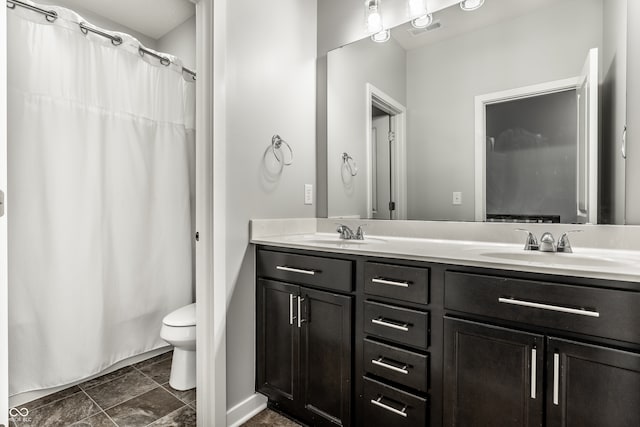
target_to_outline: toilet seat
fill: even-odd
[[[182,307],[170,313],[163,318],[163,324],[167,326],[176,327],[187,327],[196,325],[196,304],[195,303]]]

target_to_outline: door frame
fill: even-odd
[[[8,425],[8,307],[8,249],[6,196],[7,184],[7,53],[6,8],[0,8],[0,55],[0,190],[5,193],[4,207],[6,212],[0,219],[0,425]]]
[[[552,81],[475,96],[474,100],[475,108],[475,201],[475,221],[486,222],[486,151],[485,147],[486,143],[486,106],[488,105],[521,99],[578,89],[582,80],[579,76],[570,78]],[[589,211],[594,207],[589,206]]]
[[[401,171],[406,171],[406,107],[392,97],[368,82],[366,88],[365,128],[366,142],[366,162],[367,192],[366,205],[367,218],[372,218],[373,213],[372,206],[373,197],[372,172],[372,106],[374,105],[391,116],[391,121],[395,130],[395,148],[393,152],[395,160],[392,164],[393,176],[392,192],[395,196],[396,212],[394,219],[407,220],[407,175]]]
[[[224,90],[225,64],[226,1],[191,0],[196,6],[196,68],[198,75],[196,86],[196,227],[199,237],[196,246],[196,279],[197,365],[197,400],[204,403],[197,410],[197,426],[227,426],[226,375],[226,284],[225,231],[226,215],[225,211],[226,185],[225,175],[226,171],[224,144],[225,138],[224,95],[216,96]]]

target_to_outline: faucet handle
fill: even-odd
[[[336,228],[336,232],[340,233],[340,238],[342,239],[349,240],[354,238],[354,234],[352,230],[346,225],[342,224],[338,224],[338,227]]]
[[[564,232],[561,236],[558,242],[556,251],[559,252],[567,253],[571,253],[573,252],[569,241],[568,234],[570,233],[581,232],[584,230],[569,230],[571,231]]]
[[[359,225],[356,231],[355,235],[355,239],[358,240],[364,240],[364,232],[362,228],[367,226],[367,224],[361,224],[363,225]]]
[[[519,229],[515,229],[515,231],[527,232],[527,237],[525,243],[524,250],[538,250],[539,246],[537,239],[530,231],[526,229],[522,229],[518,228]]]

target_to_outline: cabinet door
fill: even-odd
[[[547,360],[548,383],[547,398],[547,426],[613,427],[640,426],[640,354],[553,338],[549,338],[547,346],[548,355]]]
[[[542,426],[543,394],[543,336],[472,322],[453,319],[444,317],[445,361],[444,426]]]
[[[301,349],[301,378],[304,408],[312,414],[312,425],[334,425],[350,426],[352,378],[351,370],[352,320],[352,297],[308,289],[300,287],[302,307]]]
[[[273,401],[288,408],[292,408],[299,393],[298,371],[299,367],[299,330],[296,317],[298,286],[277,282],[259,279],[257,285],[257,386],[258,391],[266,395]]]

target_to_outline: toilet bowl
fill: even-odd
[[[194,303],[175,310],[164,317],[160,337],[174,347],[173,358],[170,376],[170,386],[177,390],[186,390],[194,388],[196,383],[196,304]]]

